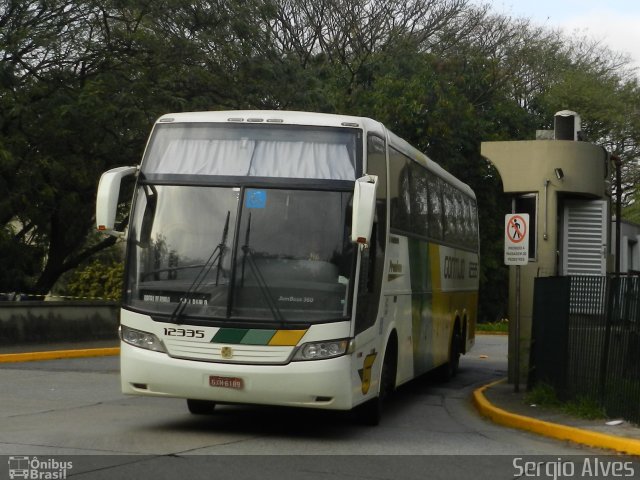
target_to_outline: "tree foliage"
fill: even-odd
[[[122,293],[122,280],[124,272],[124,266],[122,262],[110,262],[106,263],[103,261],[95,260],[87,265],[73,271],[67,284],[65,294],[77,299],[103,299],[115,301],[120,301]]]
[[[623,158],[625,202],[632,203],[637,180],[640,133],[638,82],[627,59],[586,38],[570,39],[559,32],[532,25],[526,20],[496,15],[486,6],[479,7],[466,0],[124,0],[10,0],[0,4],[0,264],[0,291],[15,290],[46,293],[61,275],[83,263],[114,242],[92,234],[95,191],[100,173],[112,166],[138,164],[152,120],[169,111],[251,108],[312,110],[370,116],[380,120],[472,186],[478,197],[482,225],[481,312],[489,321],[500,317],[506,291],[506,274],[500,259],[501,217],[508,208],[496,171],[479,154],[480,141],[531,139],[536,128],[549,128],[555,111],[569,109],[580,112],[587,137]]]

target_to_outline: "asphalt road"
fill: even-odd
[[[123,396],[119,391],[118,357],[109,357],[9,364],[0,364],[0,455],[7,459],[7,470],[0,464],[0,479],[19,456],[46,462],[39,469],[54,468],[65,459],[73,463],[63,478],[234,478],[306,478],[394,479],[401,478],[465,479],[530,477],[523,463],[531,459],[543,463],[548,473],[567,471],[582,472],[585,454],[603,456],[601,452],[498,426],[478,416],[470,402],[470,394],[475,388],[506,375],[506,336],[479,336],[475,348],[462,359],[460,373],[452,382],[440,383],[429,377],[420,378],[399,389],[390,401],[381,424],[376,427],[359,426],[347,413],[248,406],[220,406],[212,416],[190,416],[183,400]],[[627,461],[624,456],[611,461]],[[535,478],[555,478],[546,474]]]

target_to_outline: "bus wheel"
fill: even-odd
[[[443,381],[447,381],[455,377],[458,372],[461,352],[461,336],[459,330],[456,329],[452,337],[449,352],[449,360],[441,369],[441,378]]]
[[[377,426],[380,422],[382,415],[383,407],[389,396],[393,392],[395,385],[395,377],[396,373],[395,368],[395,360],[394,353],[392,349],[387,348],[385,355],[380,378],[380,389],[377,397],[368,401],[357,408],[356,413],[360,424],[371,426]]]
[[[187,399],[187,406],[190,413],[196,415],[202,415],[213,414],[216,404],[215,402],[202,400]]]

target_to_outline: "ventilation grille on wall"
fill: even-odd
[[[565,250],[563,270],[565,275],[601,275],[605,273],[606,266],[603,249],[606,244],[606,203],[602,201],[587,201],[583,202],[568,203],[565,209],[565,225],[564,246]]]

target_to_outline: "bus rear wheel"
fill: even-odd
[[[458,372],[461,353],[461,335],[458,329],[456,329],[452,336],[449,352],[449,359],[447,363],[441,367],[440,376],[443,381],[447,381],[455,377]]]
[[[206,415],[214,413],[216,403],[212,401],[200,400],[191,399],[187,399],[187,406],[190,413],[196,415]]]

